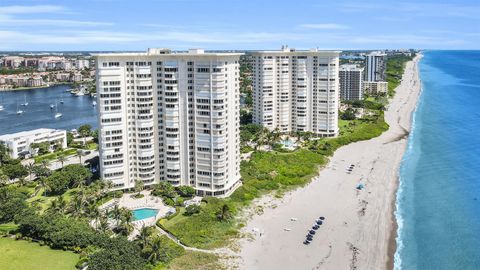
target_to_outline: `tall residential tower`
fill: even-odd
[[[364,81],[374,82],[381,81],[383,81],[382,82],[386,80],[386,74],[385,76],[386,68],[386,54],[385,54],[381,52],[373,52],[371,53],[366,55],[365,58],[365,70],[364,77],[365,75]]]
[[[355,65],[341,65],[339,73],[340,89],[340,100],[363,100],[363,87],[362,83],[363,79],[363,69],[359,68]]]
[[[298,51],[284,46],[281,51],[260,51],[251,53],[253,70],[253,119],[254,123],[260,124],[271,130],[277,129],[281,132],[304,131],[312,132],[318,135],[326,137],[332,137],[338,135],[339,82],[338,78],[339,64],[339,51],[319,51],[315,49],[308,51]]]
[[[134,187],[136,181],[141,181],[147,186],[164,180],[174,185],[187,185],[195,188],[198,195],[227,196],[240,184],[239,121],[239,53],[206,53],[198,48],[184,53],[174,53],[166,49],[149,49],[147,53],[118,53],[97,55],[97,88],[100,132],[99,133],[101,177],[113,183],[116,189],[126,189]]]

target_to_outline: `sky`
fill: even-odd
[[[144,50],[150,47],[163,47],[179,50],[191,48],[203,48],[209,50],[278,49],[284,44],[296,49],[386,49],[407,48],[430,49],[480,49],[480,0],[413,0],[407,1],[375,0],[359,1],[289,0],[93,0],[0,0],[0,51],[73,51],[88,50],[99,51],[122,50]]]

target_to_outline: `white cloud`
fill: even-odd
[[[112,23],[103,22],[85,21],[70,20],[56,19],[16,19],[11,17],[5,16],[0,16],[0,26],[7,26],[5,25],[14,26],[45,26],[68,27],[81,27],[86,26],[84,27],[101,26],[108,26],[115,25]]]
[[[55,13],[65,11],[65,8],[61,6],[51,5],[35,5],[31,6],[0,6],[0,14],[23,14],[42,13]]]
[[[480,12],[480,5],[464,5],[456,3],[455,4],[445,3],[429,3],[407,2],[396,2],[395,4],[387,3],[351,2],[353,3],[347,3],[340,5],[339,11],[354,13],[362,13],[373,12],[378,13],[391,12],[395,16],[413,17],[417,16],[426,17],[443,17],[478,19],[478,15]]]
[[[16,44],[87,44],[120,43],[143,42],[151,41],[172,42],[212,44],[247,44],[274,41],[284,41],[300,39],[302,37],[291,34],[283,33],[253,32],[234,33],[228,32],[198,33],[194,32],[171,31],[140,33],[117,32],[103,31],[74,31],[55,33],[29,33],[17,31],[0,31],[0,39],[5,41],[5,44],[9,44],[14,49]]]
[[[35,5],[31,6],[8,6],[0,7],[0,26],[45,26],[68,27],[81,27],[104,26],[110,26],[114,23],[102,22],[88,21],[84,21],[65,19],[35,19],[27,18],[23,18],[17,17],[23,14],[32,14],[53,13],[57,14],[60,13],[64,13],[68,10],[62,6],[46,5]]]
[[[347,29],[350,27],[343,25],[331,23],[324,23],[322,24],[304,24],[298,25],[303,28],[316,29]]]
[[[429,36],[409,35],[374,35],[372,36],[354,37],[349,39],[348,41],[355,44],[376,44],[384,46],[386,45],[391,47],[399,45],[412,46],[419,46],[423,47],[432,46],[441,47],[448,46],[465,45],[467,41],[460,39],[453,39],[434,37]]]

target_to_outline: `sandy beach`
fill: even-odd
[[[240,250],[234,264],[241,269],[392,269],[395,247],[396,224],[393,213],[396,189],[398,184],[398,170],[406,145],[411,123],[411,115],[415,108],[421,87],[418,72],[419,55],[413,61],[408,62],[401,85],[396,89],[396,95],[390,102],[384,117],[391,128],[379,137],[345,146],[337,150],[329,163],[309,185],[286,194],[281,200],[263,200],[259,203],[267,206],[261,215],[254,215],[248,222],[244,229],[244,233],[250,233],[252,237],[239,240]],[[319,216],[325,216],[325,222],[317,232],[311,244],[307,245],[302,244],[308,231]],[[359,192],[356,188],[359,183],[365,184],[365,188]],[[347,173],[347,168],[352,164],[356,165],[351,173]]]

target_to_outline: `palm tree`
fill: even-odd
[[[142,229],[141,227],[138,237],[137,235],[137,240],[140,244],[141,248],[143,249],[147,247],[149,240],[148,242],[150,235],[150,231],[147,227],[143,226],[142,225]]]
[[[122,212],[122,218],[120,218],[126,222],[124,223],[130,224],[133,220],[133,216],[132,211],[131,211],[127,209],[123,208],[121,212]]]
[[[20,177],[19,176],[18,181],[22,186],[26,184],[26,180],[25,177]]]
[[[46,177],[45,177],[41,176],[43,177],[39,177],[38,182],[38,187],[37,185],[38,191],[42,189],[45,189],[47,185],[46,184]],[[40,195],[42,195],[41,193]]]
[[[33,171],[34,173],[35,167],[35,166],[33,162],[28,162],[30,163],[27,163],[25,167],[27,170],[29,174],[30,181],[32,181]]]
[[[79,188],[82,192],[86,181],[86,179],[75,179],[72,186],[76,188]]]
[[[78,217],[82,214],[83,206],[83,200],[81,196],[76,196],[72,201],[70,204],[70,208],[69,211],[72,215],[73,216]]]
[[[44,159],[40,161],[42,162],[41,163],[44,168],[47,168],[50,164],[50,162],[48,160]]]
[[[230,213],[230,209],[228,205],[226,204],[224,204],[221,209],[217,212],[217,218],[221,221],[225,221],[229,219],[230,219],[231,215]]]
[[[62,170],[64,166],[64,162],[66,162],[68,160],[66,156],[62,154],[63,155],[59,155],[57,159],[61,164],[61,165]]]
[[[84,154],[83,150],[79,149],[78,149],[76,153],[76,155],[79,159],[80,164],[82,164],[82,156],[84,156]]]
[[[101,232],[105,233],[109,228],[108,221],[108,216],[107,214],[105,215],[100,215],[99,219],[96,225],[96,229]]]
[[[144,188],[144,182],[142,181],[137,181],[135,182],[135,186],[134,188],[137,193],[137,195],[140,195],[140,193]]]
[[[116,220],[118,222],[121,218],[121,211],[119,207],[117,206],[119,205],[114,205],[114,206],[111,212],[112,216],[112,218]]]
[[[66,203],[63,196],[59,196],[58,198],[52,201],[50,206],[49,209],[50,210],[54,212],[61,213],[63,214],[65,212],[67,204]]]
[[[166,251],[162,248],[163,244],[160,237],[155,237],[150,243],[148,247],[148,253],[149,253],[148,257],[148,261],[154,264],[154,263],[158,262],[161,258],[166,256],[165,252]]]

